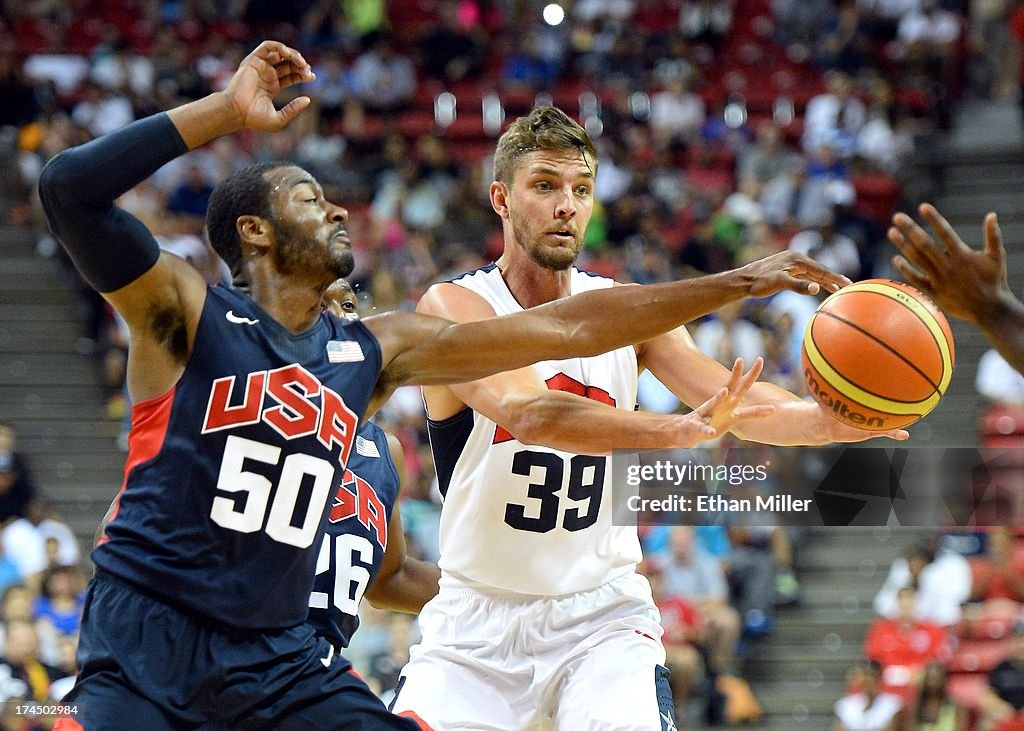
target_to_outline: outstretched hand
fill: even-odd
[[[749,372],[743,373],[743,358],[736,359],[727,382],[713,396],[681,419],[683,427],[679,447],[691,447],[702,441],[715,438],[743,422],[772,415],[776,411],[773,405],[762,404],[749,406],[741,406],[742,401],[761,373],[764,365],[764,359],[758,356]]]
[[[893,227],[888,230],[888,238],[903,255],[892,258],[895,268],[908,282],[926,294],[952,315],[980,325],[984,324],[991,311],[1000,306],[1002,300],[1012,296],[1007,280],[1006,255],[996,214],[989,212],[984,221],[984,249],[975,250],[965,244],[942,215],[931,204],[922,204],[918,210],[941,242],[942,246],[906,214],[898,213],[893,216]]]
[[[243,60],[223,92],[238,115],[240,126],[256,130],[274,132],[282,129],[298,116],[310,103],[310,97],[300,96],[292,100],[279,110],[274,106],[274,97],[283,90],[293,85],[312,81],[316,78],[310,66],[299,52],[282,43],[275,41],[264,41]]]
[[[784,251],[750,263],[741,268],[739,272],[748,278],[748,297],[765,297],[785,289],[791,290],[804,294],[816,294],[823,288],[830,292],[834,292],[852,283],[850,279],[834,272],[805,255],[794,251]]]

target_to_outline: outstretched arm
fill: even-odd
[[[768,296],[784,288],[814,294],[823,286],[833,292],[850,281],[795,252],[783,252],[728,272],[679,282],[631,287],[618,287],[582,293],[518,313],[489,320],[459,324],[420,315],[392,314],[369,318],[364,322],[380,342],[384,364],[379,385],[384,390],[410,383],[429,385],[475,380],[502,371],[519,368],[541,360],[587,357],[650,339],[739,298]]]
[[[421,611],[423,605],[437,594],[440,575],[440,571],[437,566],[408,556],[400,515],[398,501],[403,490],[406,474],[402,447],[396,436],[387,433],[389,450],[399,478],[400,488],[388,527],[388,542],[377,577],[364,595],[374,607],[415,614]]]
[[[816,445],[835,442],[858,442],[875,437],[884,436],[903,441],[910,436],[904,429],[885,432],[871,432],[846,426],[831,416],[815,402],[807,401],[773,384],[760,381],[753,384],[742,400],[743,405],[771,405],[774,411],[764,418],[740,422],[728,429],[742,439],[773,445]],[[649,341],[638,347],[638,360],[685,403],[692,405],[701,402],[728,373],[725,367],[699,350],[684,327]],[[718,426],[712,419],[711,426]]]
[[[176,381],[188,359],[206,290],[205,283],[192,267],[173,255],[161,254],[154,238],[140,221],[115,206],[114,201],[172,159],[221,135],[246,127],[265,130],[281,129],[310,102],[302,96],[279,111],[274,108],[272,96],[288,85],[313,79],[301,55],[281,43],[264,42],[243,61],[226,90],[162,114],[147,118],[56,156],[45,168],[40,179],[40,194],[49,225],[87,281],[103,295],[125,319],[132,333],[129,379],[134,401],[160,394]]]
[[[632,400],[622,408],[616,408],[609,395],[596,396],[562,390],[563,384],[546,384],[532,366],[457,385],[424,387],[424,399],[431,418],[445,418],[467,406],[499,425],[523,444],[538,444],[573,453],[606,454],[615,449],[659,449],[691,446],[717,435],[717,430],[709,425],[713,418],[720,422],[763,417],[773,410],[769,407],[739,407],[739,401],[760,373],[759,362],[745,375],[740,361],[726,380],[719,381],[706,402],[688,415],[664,415],[634,411]],[[455,284],[444,283],[433,286],[419,302],[417,311],[459,322],[476,321],[496,317],[493,308],[478,294]]]
[[[970,321],[979,327],[1007,361],[1020,372],[1024,374],[1024,304],[1012,294],[1008,282],[1005,251],[996,213],[989,213],[984,220],[984,248],[976,251],[965,244],[942,215],[931,205],[923,203],[918,210],[941,243],[941,248],[930,235],[907,215],[898,212],[893,218],[893,225],[887,236],[903,255],[894,257],[894,266],[907,281],[929,296],[954,316]]]
[[[281,129],[310,102],[303,96],[278,111],[273,106],[273,95],[289,85],[314,78],[299,53],[277,42],[264,42],[243,61],[226,90],[174,109],[139,121],[80,146],[64,151],[48,163],[40,177],[40,193],[50,226],[87,280],[116,305],[124,305],[122,314],[130,321],[137,318],[132,299],[124,289],[158,263],[159,251],[151,234],[138,220],[114,206],[114,201],[169,161],[217,137],[247,127],[264,130]]]

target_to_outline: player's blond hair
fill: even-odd
[[[533,108],[528,115],[518,118],[499,138],[494,157],[494,180],[510,185],[520,161],[525,155],[538,150],[567,151],[578,151],[593,167],[595,176],[597,165],[597,151],[587,131],[557,107],[541,106]]]

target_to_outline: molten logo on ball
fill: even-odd
[[[822,389],[815,377],[811,368],[805,368],[804,377],[810,393],[815,399],[820,404],[841,421],[870,430],[878,429],[882,430],[887,429],[884,418],[877,416],[870,417],[857,411],[852,410],[849,405],[841,396],[826,389]]]

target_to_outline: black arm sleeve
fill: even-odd
[[[66,249],[75,265],[90,285],[100,292],[111,292],[129,284],[150,269],[159,258],[159,249],[153,236],[139,220],[113,205],[115,199],[151,175],[164,164],[186,152],[187,147],[167,114],[163,113],[139,121],[80,146],[66,150],[52,159],[43,170],[39,185],[40,196],[50,229]]]

